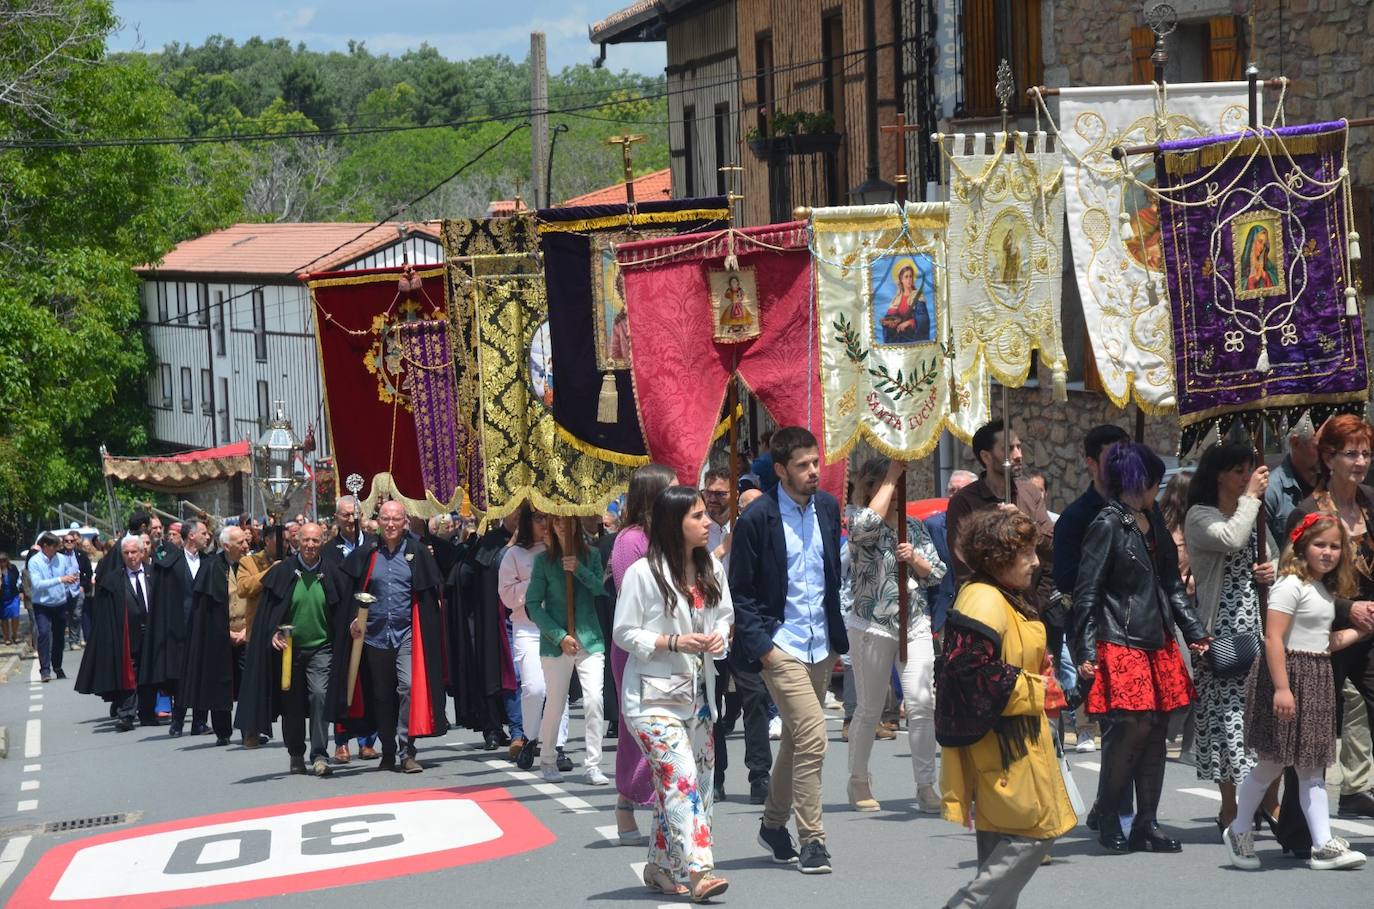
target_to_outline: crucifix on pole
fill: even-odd
[[[898,113],[895,125],[881,126],[881,132],[896,134],[898,171],[894,178],[898,206],[904,208],[907,202],[909,177],[907,170],[907,133],[919,133],[920,127],[914,124],[908,124],[904,113]],[[899,616],[899,660],[905,664],[907,658],[907,643],[909,619],[908,565],[903,561],[897,560],[897,581]],[[905,467],[898,478],[895,493],[896,528],[898,545],[908,543],[907,524],[907,475]]]
[[[619,145],[622,152],[627,205],[631,219],[636,205],[633,182],[633,144],[644,141],[646,137],[641,134],[624,134],[616,136],[612,136],[605,139],[607,145]]]

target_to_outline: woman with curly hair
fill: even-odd
[[[936,733],[943,750],[941,777],[945,818],[976,830],[979,868],[974,878],[951,897],[946,907],[1012,906],[1056,839],[1078,823],[1064,784],[1044,708],[1053,670],[1046,651],[1046,634],[1028,594],[1037,567],[1037,525],[1020,512],[998,508],[973,513],[964,521],[955,547],[973,574],[960,591],[945,624],[944,660],[936,706]]]
[[[1099,842],[1108,852],[1179,852],[1180,844],[1160,831],[1156,815],[1163,787],[1169,714],[1188,706],[1195,693],[1175,639],[1174,628],[1179,627],[1193,650],[1205,652],[1207,639],[1179,573],[1177,550],[1155,498],[1165,469],[1159,457],[1144,444],[1127,442],[1114,446],[1105,459],[1104,472],[1110,499],[1087,530],[1073,601],[1076,657],[1081,678],[1092,682],[1085,707],[1103,726],[1102,761],[1096,810]],[[1138,804],[1129,838],[1124,835],[1117,811],[1123,792],[1134,784]]]

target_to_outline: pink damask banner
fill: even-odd
[[[822,422],[819,362],[811,292],[812,270],[805,222],[633,242],[617,246],[630,330],[632,373],[643,433],[652,460],[673,467],[682,483],[696,484],[723,409],[730,376],[737,373],[778,424],[808,427],[819,436]],[[823,466],[821,486],[839,498],[844,492],[845,466],[842,460]]]

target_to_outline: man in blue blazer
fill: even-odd
[[[730,659],[740,666],[760,673],[778,709],[784,727],[760,826],[759,842],[779,865],[796,862],[803,873],[828,873],[832,870],[822,822],[821,776],[827,733],[822,699],[837,655],[848,651],[847,634],[840,611],[839,508],[835,497],[818,490],[821,456],[816,438],[803,427],[784,427],[773,434],[769,450],[778,484],[739,516],[732,544],[729,580],[737,627]],[[801,851],[799,856],[785,825],[795,809]]]

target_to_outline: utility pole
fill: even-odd
[[[550,205],[546,178],[549,156],[547,63],[545,33],[533,32],[530,37],[529,65],[531,85],[532,192],[533,208]]]

